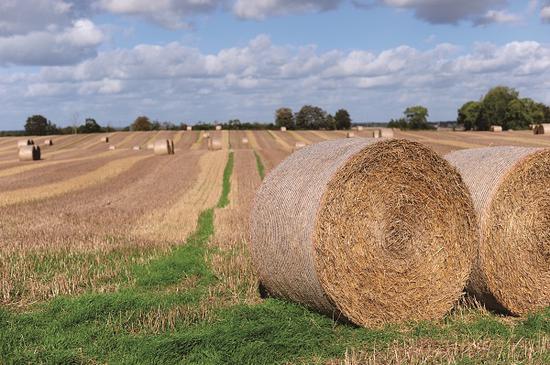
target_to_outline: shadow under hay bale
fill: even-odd
[[[20,161],[36,161],[41,160],[41,151],[39,146],[30,145],[26,145],[19,148],[19,151],[18,156]]]
[[[520,147],[493,147],[459,151],[448,154],[445,158],[458,168],[472,195],[479,222],[480,235],[474,268],[468,289],[487,308],[516,315],[521,315],[550,305],[550,150]]]
[[[353,323],[364,326],[378,326],[386,323],[440,318],[450,310],[461,295],[471,268],[476,236],[474,209],[466,188],[457,171],[434,152],[421,144],[404,140],[341,139],[312,145],[293,154],[268,175],[257,194],[251,216],[251,253],[261,281],[273,296],[297,302],[336,317],[343,315]]]

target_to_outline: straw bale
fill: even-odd
[[[20,161],[27,161],[40,160],[41,158],[41,154],[40,147],[38,146],[31,145],[27,145],[19,148],[19,151],[18,156]]]
[[[430,149],[415,142],[403,140],[341,139],[316,144],[296,152],[272,171],[258,191],[251,215],[251,253],[261,281],[273,296],[297,302],[338,318],[342,315],[357,325],[376,326],[391,322],[440,318],[452,308],[461,294],[471,268],[473,252],[476,240],[475,215],[471,199],[457,171]]]
[[[280,131],[285,132],[287,131],[287,128],[286,127],[282,127],[281,126]]]
[[[103,136],[105,137],[101,137],[101,142],[105,143],[109,143],[109,137],[107,136]]]
[[[192,131],[192,126],[187,126],[186,130],[188,131]]]
[[[383,138],[394,138],[394,132],[392,128],[381,128],[380,131],[380,137]]]
[[[203,132],[202,137],[206,139],[210,138],[210,134],[207,132]]]
[[[347,134],[347,138],[353,138],[355,137],[355,133],[351,132],[348,132]]]
[[[491,132],[502,132],[503,130],[502,126],[492,125],[490,128]]]
[[[222,143],[221,139],[217,138],[210,138],[208,142],[208,149],[211,150],[215,151],[216,150],[221,150],[222,148]]]
[[[550,134],[550,123],[541,123],[543,124],[536,125],[533,130],[534,132],[534,134]]]
[[[46,139],[43,144],[46,146],[52,146],[53,144],[53,140],[51,139]]]
[[[480,236],[473,270],[468,290],[490,309],[521,315],[550,305],[550,150],[520,147],[493,147],[459,151],[448,154],[445,158],[458,168],[471,193],[477,213]]]
[[[220,125],[218,125],[215,127],[216,131],[221,131],[222,130],[222,126]]]
[[[155,155],[170,155],[171,153],[171,146],[170,141],[166,139],[161,139],[163,140],[157,140],[154,144],[154,151]]]
[[[362,126],[357,126],[357,131],[359,131],[359,132],[364,130],[364,127]]]
[[[20,147],[33,145],[35,143],[31,140],[29,139],[27,140],[19,140],[17,143],[17,147],[20,148]]]
[[[133,149],[134,151],[138,151],[142,149],[141,148],[138,144],[138,146],[134,146]]]
[[[247,145],[249,144],[249,139],[247,137],[243,137],[242,140],[242,144]]]
[[[153,143],[149,143],[147,144],[147,148],[148,150],[152,150],[154,149],[154,145],[156,144]]]
[[[381,138],[381,131],[380,129],[376,129],[372,131],[372,138]]]
[[[109,150],[116,150],[116,146],[112,145],[110,145],[109,148]]]

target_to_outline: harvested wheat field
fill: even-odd
[[[19,161],[16,137],[0,138],[0,363],[324,364],[525,363],[550,363],[550,271],[548,152],[550,137],[527,131],[505,132],[424,132],[394,131],[395,139],[367,140],[373,131],[367,128],[348,139],[346,131],[209,131],[208,139],[198,130],[48,136],[54,145],[43,146],[44,137],[30,136],[41,148],[41,161]],[[175,154],[156,154],[148,145],[173,140]],[[476,158],[488,146],[487,156],[503,156],[502,150],[510,151],[506,163]],[[480,175],[484,162],[496,169],[492,177]],[[293,155],[296,144],[305,146]]]

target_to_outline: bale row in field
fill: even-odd
[[[541,124],[533,126],[534,135],[535,134],[537,135],[542,134],[550,134],[550,123],[544,123],[542,124]]]
[[[371,131],[372,134],[368,137],[377,138],[394,138],[394,133],[392,128],[378,128],[380,129],[375,129]]]
[[[471,193],[479,222],[480,237],[468,290],[489,308],[517,315],[521,315],[550,305],[550,150],[518,147],[496,147],[459,151],[448,154],[445,158],[458,168]]]
[[[490,127],[490,131],[493,132],[502,132],[503,130],[502,126],[493,125]]]
[[[317,144],[297,151],[271,172],[258,192],[251,215],[251,253],[261,281],[272,295],[292,300],[337,317],[342,315],[358,325],[379,325],[389,322],[439,318],[450,310],[461,294],[469,274],[476,241],[475,214],[472,202],[458,173],[449,163],[421,144],[404,140],[341,139]]]
[[[18,156],[20,161],[33,161],[40,160],[41,158],[41,151],[39,146],[30,145],[26,145],[21,147],[20,146]]]

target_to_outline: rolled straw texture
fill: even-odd
[[[502,126],[498,126],[494,125],[492,126],[490,127],[492,128],[490,128],[492,132],[502,132],[503,130]]]
[[[380,137],[385,138],[394,138],[394,133],[392,128],[381,128],[379,134],[380,132]]]
[[[542,123],[544,124],[536,125],[534,127],[534,134],[550,134],[550,124],[548,123]]]
[[[106,143],[110,142],[109,141],[109,137],[101,137],[101,142]]]
[[[28,161],[39,160],[41,159],[41,155],[40,148],[33,145],[27,145],[19,148],[19,151],[18,156],[20,161]]]
[[[169,140],[157,140],[154,145],[154,154],[157,155],[168,155],[170,154],[171,146]]]
[[[355,136],[356,135],[352,132],[348,132],[347,134],[347,138],[354,138]]]
[[[261,281],[272,295],[300,303],[322,312],[336,316],[342,315],[358,325],[375,326],[391,322],[439,318],[451,309],[461,294],[471,268],[471,260],[476,240],[475,215],[470,197],[457,171],[428,148],[412,141],[361,139],[334,140],[312,145],[293,154],[269,174],[257,194],[251,216],[251,253]]]
[[[468,290],[490,309],[521,315],[550,305],[550,150],[519,147],[492,147],[454,152],[444,157],[459,169],[471,193],[477,213],[480,237]]]

